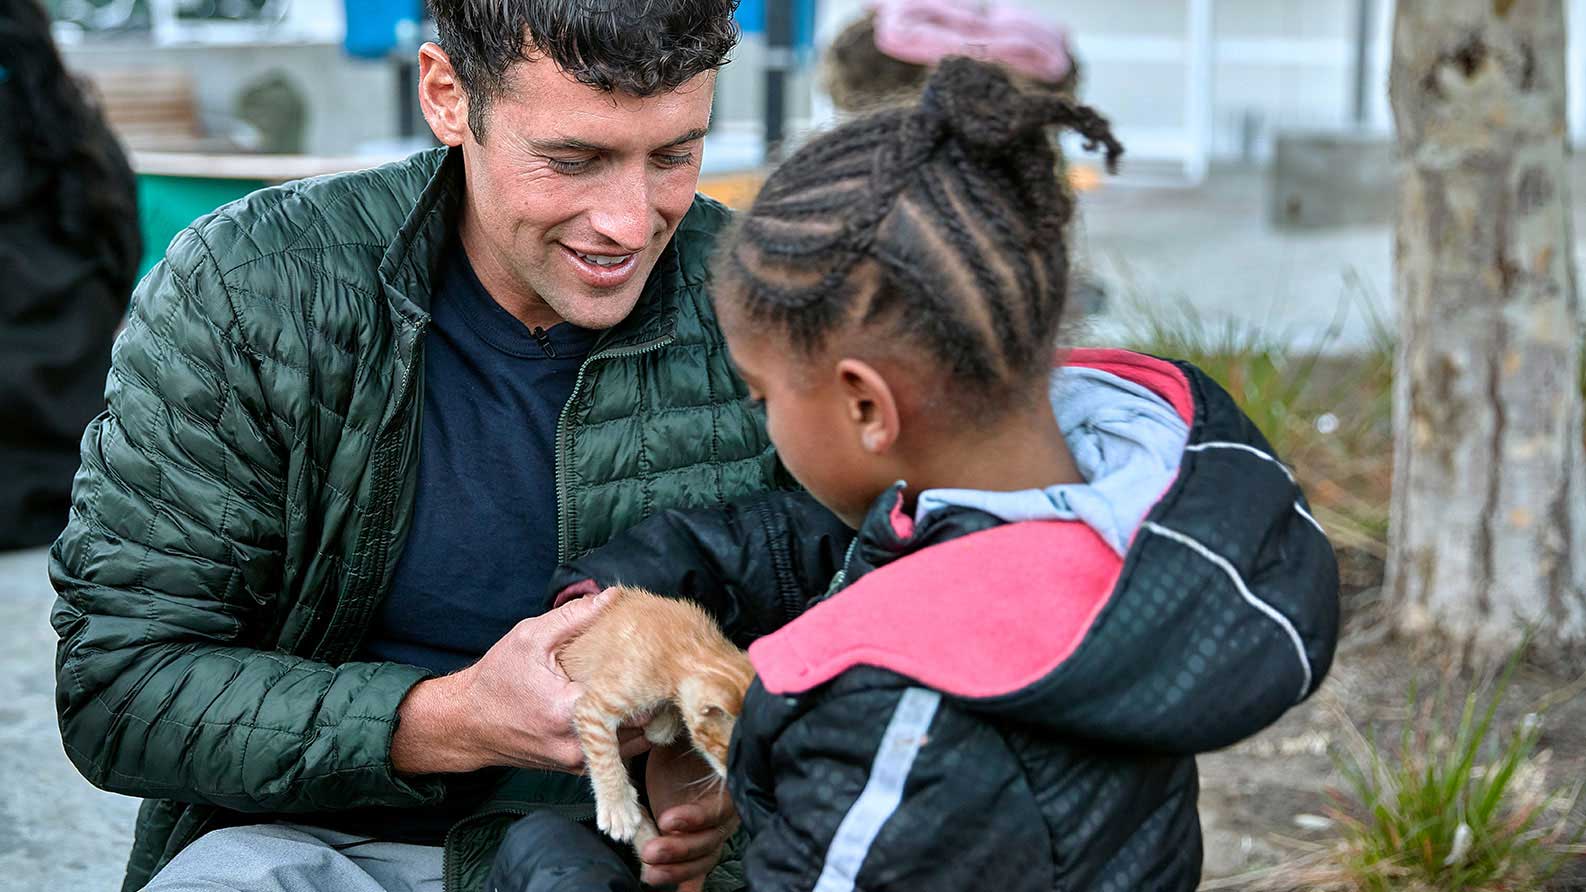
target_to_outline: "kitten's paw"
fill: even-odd
[[[675,708],[667,707],[657,712],[645,726],[645,736],[652,744],[664,746],[674,742],[682,731],[683,727],[681,716]]]
[[[634,839],[648,819],[636,799],[614,804],[601,803],[597,804],[597,826],[610,837],[618,841],[626,842]]]

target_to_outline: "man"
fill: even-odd
[[[702,288],[706,256],[727,212],[694,193],[716,72],[734,42],[733,0],[433,0],[441,41],[420,49],[420,103],[442,149],[382,168],[264,190],[193,223],[139,287],[108,378],[109,411],[87,429],[70,524],[52,551],[59,711],[66,752],[95,785],[145,798],[124,889],[478,890],[504,826],[533,809],[592,815],[569,715],[579,691],[558,671],[553,652],[595,615],[589,599],[542,614],[551,569],[664,507],[712,507],[777,484],[777,462],[735,376]],[[700,766],[674,750],[651,753],[645,782],[663,834],[643,852],[646,882],[695,882],[714,865],[736,822],[724,797],[689,798]]]

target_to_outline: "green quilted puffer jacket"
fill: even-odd
[[[212,828],[346,808],[430,805],[448,796],[448,780],[396,776],[388,758],[398,704],[426,671],[398,664],[350,662],[390,581],[410,520],[418,460],[424,337],[432,278],[462,202],[461,157],[438,149],[378,169],[310,180],[261,191],[203,218],[181,233],[136,291],[127,327],[115,346],[105,412],[85,431],[69,526],[52,549],[51,573],[57,592],[57,704],[65,749],[82,774],[103,789],[144,798],[125,888],[134,891],[183,847]],[[602,336],[582,368],[557,430],[556,494],[561,558],[575,557],[660,509],[721,504],[783,480],[762,425],[746,405],[703,288],[707,255],[729,212],[699,197],[652,273],[634,314]],[[593,813],[584,781],[569,775],[506,771],[495,799],[447,835],[447,889],[479,890],[502,831],[518,814],[547,805],[579,818]]]

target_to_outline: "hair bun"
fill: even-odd
[[[1035,120],[1029,113],[1030,99],[1016,89],[1006,75],[995,66],[965,57],[951,57],[944,60],[930,78],[921,100],[919,114],[943,133],[968,146],[983,150],[1004,150],[1032,134],[1039,133],[1047,122]]]
[[[961,56],[944,59],[929,79],[917,113],[925,130],[938,138],[951,138],[978,155],[995,156],[1023,153],[1033,139],[1042,139],[1047,126],[1068,126],[1085,137],[1085,149],[1092,150],[1105,145],[1108,168],[1114,170],[1123,148],[1112,135],[1107,121],[1092,109],[1054,93],[1033,93],[1020,90],[998,66]]]

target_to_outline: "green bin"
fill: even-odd
[[[255,179],[218,178],[140,173],[137,178],[140,226],[144,251],[139,273],[139,279],[164,256],[167,247],[174,237],[196,219],[230,202],[268,185],[268,181]]]

